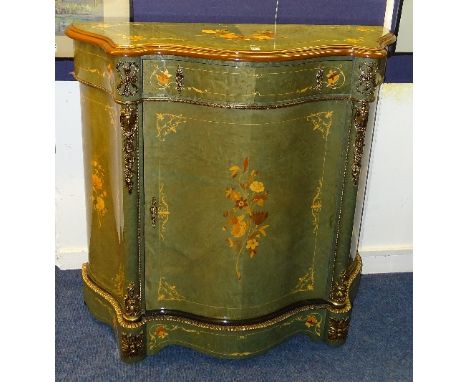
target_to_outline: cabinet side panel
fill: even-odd
[[[124,271],[123,267],[124,239],[124,218],[122,198],[121,148],[118,108],[111,97],[103,91],[84,85],[80,85],[82,117],[86,207],[87,213],[87,226],[89,253],[89,268],[90,274],[94,281],[115,296],[121,297],[123,293]]]
[[[349,118],[350,138],[347,151],[346,176],[344,180],[340,205],[340,216],[337,234],[335,254],[332,265],[333,269],[332,279],[330,283],[330,299],[339,301],[340,297],[340,290],[346,277],[351,260],[355,258],[356,254],[361,216],[365,187],[374,119],[374,112],[377,88],[382,83],[385,64],[384,58],[379,60],[356,58],[354,62],[353,71],[352,93],[353,99],[352,113]]]
[[[95,46],[77,41],[75,41],[74,73],[76,78],[81,81],[105,90],[111,92],[114,86],[114,64],[112,58],[105,54],[105,52],[99,48]]]

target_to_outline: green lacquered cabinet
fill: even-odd
[[[89,251],[89,262],[83,265],[84,297],[92,315],[114,327],[123,359],[133,362],[170,344],[184,345],[219,357],[240,358],[261,353],[293,334],[301,333],[334,345],[346,341],[352,303],[362,266],[357,247],[372,128],[369,124],[384,71],[387,45],[395,38],[381,27],[278,25],[249,25],[138,23],[113,24],[87,23],[71,25],[66,34],[75,39],[75,78],[81,82],[81,92]]]

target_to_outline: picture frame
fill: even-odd
[[[64,31],[69,24],[75,21],[99,21],[103,22],[118,21],[129,21],[130,17],[130,0],[55,0],[55,57],[65,58],[66,57],[73,57],[73,40],[64,35]]]

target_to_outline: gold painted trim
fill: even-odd
[[[71,24],[65,31],[65,34],[72,39],[98,46],[111,56],[126,56],[161,55],[172,55],[222,60],[241,61],[263,62],[300,60],[314,57],[337,56],[349,56],[371,58],[382,58],[387,56],[387,52],[386,47],[396,41],[396,37],[392,33],[388,33],[378,39],[379,48],[360,47],[352,45],[326,45],[314,47],[306,47],[276,51],[264,51],[264,52],[241,50],[239,51],[209,48],[193,47],[181,45],[171,45],[167,44],[138,46],[133,45],[123,46],[117,46],[110,38],[82,30]]]
[[[82,267],[82,277],[84,282],[88,287],[111,305],[116,313],[117,321],[121,327],[129,329],[136,329],[151,321],[166,322],[174,322],[217,331],[235,332],[240,331],[248,331],[262,329],[273,326],[295,315],[306,311],[322,309],[327,310],[332,313],[346,313],[350,311],[352,307],[349,294],[349,289],[358,275],[360,274],[362,267],[361,255],[357,254],[350,268],[350,275],[347,283],[348,287],[346,295],[345,304],[341,305],[331,301],[327,304],[313,305],[308,305],[296,308],[272,318],[256,324],[232,325],[222,325],[207,323],[179,316],[143,316],[140,322],[130,322],[125,320],[121,309],[116,300],[109,294],[96,285],[88,276],[88,263],[84,263]]]
[[[329,324],[327,334],[329,341],[343,341],[347,339],[348,334],[350,318],[348,317],[343,319],[339,319],[329,318]]]

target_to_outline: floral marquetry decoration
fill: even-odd
[[[245,358],[266,352],[281,340],[299,334],[337,346],[344,342],[362,267],[354,235],[361,225],[362,195],[371,152],[373,117],[390,47],[396,38],[382,26],[273,24],[243,24],[146,22],[75,22],[68,26],[65,34],[74,40],[75,78],[80,84],[89,258],[82,268],[83,298],[92,315],[113,328],[123,362],[136,362],[169,346],[185,346],[219,358]]]
[[[314,332],[319,336],[320,336],[322,319],[320,315],[318,314],[312,314],[307,317],[307,318],[305,322],[305,326],[310,329],[315,331]]]
[[[267,237],[267,229],[270,225],[264,224],[268,217],[268,212],[263,210],[263,208],[268,198],[268,193],[263,182],[258,179],[259,172],[254,169],[249,169],[249,158],[245,158],[241,165],[232,165],[229,169],[229,173],[232,179],[237,183],[226,189],[225,196],[232,204],[232,208],[228,211],[223,212],[226,219],[226,225],[222,229],[231,235],[227,238],[227,245],[236,253],[236,263],[235,270],[237,278],[240,279],[239,262],[241,256],[244,252],[251,258],[257,255],[262,237]]]
[[[101,165],[97,161],[93,160],[92,163],[92,198],[93,208],[97,214],[99,227],[101,227],[103,218],[107,212],[106,202],[107,196],[107,192],[104,187],[104,171]]]
[[[341,75],[338,71],[331,69],[330,69],[326,77],[327,79],[327,87],[333,88],[336,87],[337,84],[340,79]]]
[[[175,285],[172,285],[167,282],[164,277],[161,277],[159,281],[158,296],[158,301],[169,300],[173,300],[177,301],[180,300],[184,300],[184,298],[177,290]]]
[[[319,228],[319,215],[322,208],[321,192],[322,186],[322,180],[320,180],[312,200],[311,205],[311,209],[313,221],[312,223],[313,225],[313,231],[316,235]]]
[[[308,115],[306,119],[312,123],[312,127],[314,131],[320,132],[326,141],[331,128],[332,127],[333,111],[323,112],[315,113]]]
[[[314,89],[320,91],[324,90],[324,84],[326,88],[334,90],[340,88],[345,84],[346,80],[345,75],[341,67],[332,67],[325,71],[326,68],[322,67],[317,67],[315,74],[315,84]]]
[[[257,41],[272,40],[275,36],[274,32],[268,30],[262,31],[258,31],[249,35],[245,35],[233,32],[226,29],[203,29],[202,32],[204,34],[216,36],[216,37],[228,40],[243,40],[247,41],[252,40]]]
[[[159,342],[163,340],[169,335],[168,331],[166,327],[162,325],[161,325],[154,327],[154,330],[150,331],[149,334],[149,347],[152,349],[156,348]]]
[[[124,268],[122,262],[119,266],[118,270],[114,277],[112,279],[114,288],[117,293],[119,297],[123,298],[124,280]]]
[[[313,291],[314,289],[315,283],[314,272],[313,267],[309,267],[307,273],[298,279],[296,287],[293,290],[293,292],[302,292]]]
[[[160,86],[165,87],[166,87],[170,84],[170,80],[172,76],[166,68],[164,71],[160,71],[157,75],[156,73],[156,78]]]
[[[164,326],[158,326],[155,330],[155,334],[158,338],[163,339],[167,336],[168,336],[168,333]]]
[[[186,123],[186,118],[181,115],[178,115],[166,113],[156,113],[156,128],[157,138],[161,141],[165,141],[167,135],[176,133],[179,126]]]

